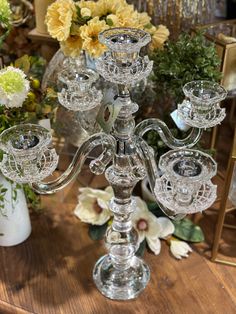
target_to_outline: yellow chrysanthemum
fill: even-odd
[[[60,45],[63,52],[66,56],[75,57],[81,56],[80,55],[80,54],[82,47],[82,43],[83,43],[82,39],[79,35],[75,35],[73,36],[69,36],[67,40],[62,42],[61,43]]]
[[[82,8],[81,11],[81,16],[84,17],[91,17],[92,12],[91,11],[89,8]]]
[[[139,26],[138,28],[145,28],[145,26],[149,26],[151,21],[151,17],[145,12],[141,13],[138,13],[137,17]]]
[[[102,16],[106,16],[110,14],[116,14],[117,11],[122,10],[126,10],[126,9],[128,5],[126,1],[124,0],[100,0],[97,2],[96,15],[97,16],[101,17]]]
[[[156,30],[152,36],[152,40],[150,45],[150,49],[153,50],[158,48],[162,48],[164,43],[168,38],[170,33],[166,26],[162,25],[159,25]]]
[[[119,26],[124,27],[128,27],[137,28],[139,27],[138,14],[140,14],[136,11],[134,9],[133,5],[127,5],[125,9],[121,9],[123,8],[117,10],[116,15],[118,18],[119,22]]]
[[[146,31],[151,35],[153,35],[156,31],[157,29],[154,25],[150,24],[149,27],[145,28],[144,27],[145,31]]]
[[[93,17],[97,16],[97,2],[92,1],[88,1],[82,0],[76,3],[80,8],[81,9],[89,9],[91,13],[92,18]]]
[[[48,29],[48,31],[52,37],[57,39],[59,41],[66,41],[70,34],[70,30],[72,22],[73,16],[76,10],[75,4],[74,4],[73,0],[57,0],[57,1],[51,4],[48,8],[46,16],[46,22]]]
[[[119,20],[119,18],[114,14],[110,14],[106,17],[106,21],[109,26],[114,27],[119,27],[121,26]]]
[[[82,48],[86,51],[93,57],[98,57],[106,50],[106,46],[105,46],[99,42],[98,37],[99,33],[108,28],[109,28],[105,21],[104,20],[100,21],[99,18],[100,17],[96,17],[94,18],[88,22],[88,25],[84,25],[80,27],[81,34],[82,40],[83,38],[83,43]]]

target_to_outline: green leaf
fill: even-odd
[[[156,217],[161,217],[165,216],[165,215],[157,204],[156,202],[148,202],[147,204],[149,211],[153,213]]]
[[[104,235],[105,235],[107,228],[107,223],[101,226],[91,225],[89,227],[88,233],[91,239],[94,240],[99,240],[103,239]]]
[[[146,248],[146,240],[143,240],[140,245],[138,250],[137,251],[135,255],[141,257],[143,256]]]
[[[15,67],[19,68],[27,74],[29,72],[30,68],[30,59],[28,55],[25,55],[15,61]]]
[[[186,218],[183,219],[179,221],[172,221],[175,227],[175,230],[173,235],[180,239],[191,242],[200,242],[204,241],[204,236],[203,232],[200,227],[194,224],[190,219]]]

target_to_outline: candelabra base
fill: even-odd
[[[127,300],[136,298],[145,288],[150,278],[150,272],[149,267],[145,264],[143,260],[135,256],[129,262],[129,267],[125,269],[124,268],[120,269],[114,267],[112,263],[110,255],[105,255],[98,260],[94,268],[93,274],[93,278],[96,285],[100,292],[107,297],[114,300]]]

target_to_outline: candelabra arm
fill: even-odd
[[[80,172],[88,156],[96,147],[101,146],[102,148],[102,152],[99,157],[94,160],[90,163],[90,170],[97,175],[102,174],[105,170],[106,166],[110,163],[114,156],[116,148],[116,143],[115,139],[111,136],[104,133],[100,133],[92,136],[79,147],[71,163],[65,172],[59,177],[55,180],[48,182],[41,182],[33,183],[32,186],[35,191],[41,194],[51,194],[56,192],[62,189],[70,183]]]
[[[151,130],[155,130],[160,136],[163,141],[168,147],[172,149],[188,147],[189,148],[193,147],[199,140],[202,134],[202,129],[194,128],[193,127],[190,133],[186,138],[182,139],[178,139],[174,137],[166,124],[162,121],[158,119],[154,118],[152,119],[148,119],[141,122],[136,126],[135,130],[135,134],[138,136],[143,137],[145,133]]]

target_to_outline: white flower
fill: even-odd
[[[183,257],[188,257],[188,253],[191,252],[192,252],[192,250],[191,248],[186,242],[175,239],[176,240],[170,240],[170,250],[173,255],[176,259],[181,259]]]
[[[97,189],[87,188],[80,188],[79,190],[81,193],[78,198],[79,202],[75,209],[74,213],[81,221],[95,225],[102,225],[108,221],[112,215],[112,213],[109,208],[109,203],[113,195],[113,191],[111,187],[106,187],[105,191]]]
[[[29,81],[26,78],[26,76],[22,70],[10,66],[5,68],[0,71],[0,105],[4,105],[8,108],[19,107],[21,107],[28,94],[30,87]]]
[[[158,218],[148,210],[146,203],[139,197],[135,197],[137,207],[135,211],[134,211],[132,215],[132,219],[133,225],[138,232],[139,236],[139,244],[146,238],[147,243],[150,249],[157,255],[160,253],[161,245],[160,238],[164,238],[173,233],[174,231],[174,226],[172,222],[168,218],[162,217]]]

